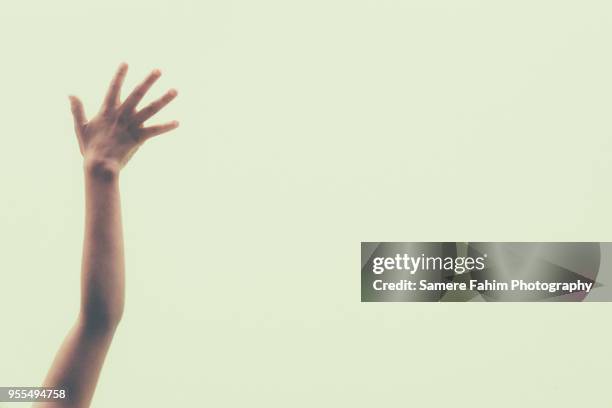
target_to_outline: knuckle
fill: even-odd
[[[124,126],[128,125],[130,121],[130,116],[127,112],[123,112],[117,116],[116,120],[117,124]]]
[[[134,142],[138,144],[143,142],[144,141],[144,137],[142,132],[138,129],[131,132],[132,138],[134,141]]]

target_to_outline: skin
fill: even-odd
[[[161,74],[159,70],[153,70],[122,103],[120,99],[120,91],[128,68],[126,63],[120,65],[111,83],[101,108],[97,115],[87,121],[81,101],[75,96],[69,96],[80,151],[83,157],[86,214],[81,276],[81,298],[80,309],[75,323],[63,343],[43,383],[44,387],[67,389],[69,401],[36,403],[32,407],[83,408],[90,406],[103,364],[124,309],[124,253],[120,201],[119,178],[120,172],[140,146],[152,137],[171,131],[179,125],[176,121],[158,125],[144,126],[145,122],[176,97],[178,91],[171,89],[160,98],[138,111],[137,105]]]

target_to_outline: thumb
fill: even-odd
[[[69,98],[71,106],[71,109],[74,120],[74,124],[77,135],[81,136],[80,135],[81,130],[86,123],[87,122],[82,102],[78,97],[71,95],[70,94]]]

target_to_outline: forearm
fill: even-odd
[[[43,385],[49,387],[65,388],[69,394],[70,400],[57,404],[33,404],[37,408],[43,408],[52,405],[57,408],[87,407],[91,401],[101,368],[123,311],[124,297],[124,261],[121,219],[118,172],[102,163],[88,163],[84,165],[85,188],[85,228],[82,263],[81,296],[81,310],[77,320],[61,347]]]
[[[87,162],[84,166],[85,188],[85,227],[82,262],[81,297],[81,317],[87,328],[107,330],[117,325],[123,313],[124,301],[124,255],[119,186],[119,170],[103,162]]]

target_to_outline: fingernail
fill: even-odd
[[[159,69],[155,69],[152,71],[152,75],[156,76],[160,76],[161,75],[161,71]]]
[[[175,89],[171,89],[168,91],[168,95],[174,97],[178,94],[178,91]]]

